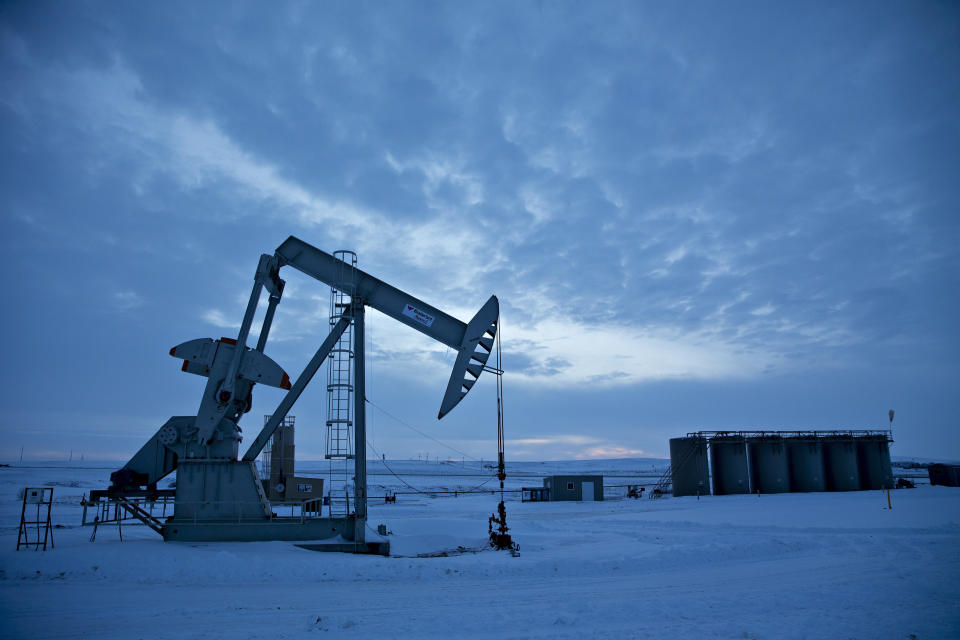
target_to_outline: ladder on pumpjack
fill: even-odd
[[[328,356],[326,442],[325,456],[329,464],[329,477],[327,494],[325,499],[330,517],[346,517],[351,512],[352,473],[354,456],[353,447],[354,339],[353,320],[341,336]],[[343,290],[352,288],[331,286],[329,323],[332,328],[344,315],[350,313],[351,299]],[[338,284],[352,284],[355,278],[358,257],[353,251],[341,250],[332,254],[339,261]]]

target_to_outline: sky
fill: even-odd
[[[236,336],[259,260],[292,234],[326,251],[354,249],[362,269],[467,322],[492,293],[500,298],[506,457],[527,460],[667,456],[669,438],[702,429],[885,428],[894,408],[892,455],[960,459],[960,179],[960,8],[954,2],[446,2],[78,3],[6,2],[0,6],[0,240],[6,301],[0,324],[7,354],[0,387],[0,459],[115,459],[129,458],[170,416],[196,414],[205,380],[182,372],[168,349],[191,338]],[[367,396],[371,450],[391,458],[493,458],[496,454],[496,378],[486,373],[460,406],[438,423],[436,416],[455,353],[373,310],[368,315]],[[287,285],[266,352],[295,378],[328,332],[329,288],[288,268]],[[322,373],[296,405],[298,458],[323,458],[326,402]],[[257,387],[252,410],[240,424],[249,443],[284,392]]]

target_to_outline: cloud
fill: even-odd
[[[685,202],[638,207],[635,188],[612,174],[594,146],[603,135],[592,116],[616,96],[602,91],[588,102],[551,113],[524,97],[502,111],[503,138],[523,148],[528,169],[511,192],[497,196],[497,203],[529,216],[532,225],[502,224],[490,234],[481,215],[478,225],[465,224],[488,201],[493,173],[480,170],[462,148],[384,151],[380,159],[384,167],[418,187],[425,215],[414,219],[393,215],[337,191],[324,193],[289,176],[282,165],[244,148],[211,114],[197,115],[187,109],[165,106],[152,99],[140,76],[119,56],[108,67],[44,71],[46,98],[74,109],[86,125],[116,141],[111,154],[124,146],[144,159],[134,187],[148,192],[161,175],[173,176],[182,189],[197,191],[210,187],[230,190],[242,202],[262,203],[274,217],[292,216],[303,230],[322,228],[332,239],[349,242],[364,256],[392,256],[407,287],[422,280],[434,295],[424,297],[443,308],[460,307],[459,296],[490,283],[505,288],[504,302],[525,313],[515,316],[518,353],[516,374],[521,381],[566,386],[588,383],[602,386],[632,384],[651,380],[748,376],[791,364],[782,345],[797,339],[821,345],[849,345],[859,341],[841,311],[820,319],[773,294],[762,307],[744,308],[748,292],[730,294],[731,284],[759,276],[758,294],[768,294],[767,277],[749,257],[796,235],[766,227],[742,239],[747,255],[735,245],[740,218],[755,219],[747,211],[720,211],[717,201],[696,195]],[[736,164],[767,153],[778,144],[773,124],[760,115],[746,121],[742,130],[717,131],[708,138],[653,146],[639,166],[655,171],[717,154]],[[293,339],[310,334],[322,303],[289,295],[277,329],[293,330]],[[384,347],[401,371],[438,347],[403,336]],[[599,201],[616,213],[597,228],[594,210]],[[356,67],[357,55],[337,44],[331,55]],[[614,220],[627,210],[639,213],[643,228]],[[638,293],[644,308],[656,309],[656,317],[641,318],[631,298]],[[253,209],[248,205],[220,215],[249,219]],[[879,195],[860,181],[857,190],[875,202]],[[623,247],[641,234],[645,236],[640,252]],[[571,310],[598,314],[599,328]],[[207,321],[231,329],[236,323],[208,315]],[[837,309],[836,297],[827,296],[822,305]],[[909,224],[910,217],[894,216],[896,225]],[[808,255],[821,256],[825,248],[820,246]],[[657,282],[670,291],[661,296]]]
[[[514,327],[507,324],[505,365],[510,379],[525,384],[556,387],[573,387],[591,385],[599,387],[628,385],[657,380],[733,378],[744,378],[757,375],[782,360],[776,353],[747,349],[735,343],[729,343],[706,332],[686,332],[591,323],[555,316],[536,321],[529,327]],[[523,355],[532,362],[519,370],[510,367],[510,340],[518,340],[524,347]],[[563,368],[556,366],[557,362],[565,363]]]
[[[644,450],[621,446],[598,446],[592,447],[578,453],[573,456],[578,459],[625,458],[631,458],[642,457],[647,455]]]
[[[122,149],[133,151],[146,161],[140,165],[143,170],[134,186],[140,192],[146,191],[157,174],[173,175],[184,189],[198,189],[211,184],[237,190],[245,198],[270,204],[280,208],[275,215],[291,212],[306,224],[329,224],[339,234],[367,232],[376,225],[375,215],[348,201],[323,198],[281,175],[277,167],[245,150],[226,134],[213,119],[195,116],[184,110],[161,107],[151,101],[138,75],[117,58],[109,68],[89,68],[71,71],[47,70],[46,99],[76,111],[83,124],[112,139],[110,153],[117,154]],[[230,216],[242,218],[249,217],[250,208],[238,208]]]
[[[454,203],[463,206],[474,206],[484,202],[483,183],[479,176],[472,174],[464,168],[465,162],[464,158],[454,158],[439,154],[431,154],[432,157],[412,159],[405,161],[398,160],[393,153],[387,152],[385,160],[396,173],[415,171],[422,175],[423,181],[422,189],[426,201],[431,209],[442,209],[449,204],[449,198],[443,196],[446,187],[452,187],[456,193]]]
[[[575,445],[580,446],[600,442],[597,438],[586,436],[566,434],[556,434],[552,435],[545,435],[534,438],[512,438],[510,441],[512,445],[517,446],[552,445]]]
[[[443,291],[467,290],[482,274],[503,260],[496,245],[485,242],[479,227],[464,224],[462,213],[483,203],[485,187],[482,178],[464,167],[464,161],[456,155],[437,151],[401,161],[388,151],[383,162],[397,172],[414,172],[420,179],[426,207],[417,218],[407,219],[359,203],[342,194],[324,195],[285,176],[278,165],[243,148],[212,118],[195,116],[186,110],[161,106],[151,100],[138,75],[119,58],[107,69],[43,70],[45,99],[69,110],[81,123],[113,141],[108,152],[117,157],[121,148],[137,156],[140,161],[132,187],[141,195],[150,191],[162,176],[173,176],[182,189],[196,191],[213,188],[229,191],[241,204],[228,213],[208,212],[212,219],[231,218],[245,222],[265,206],[271,218],[289,220],[291,215],[303,231],[318,228],[335,241],[353,246],[364,256],[387,255],[441,285]],[[443,194],[449,186],[457,193],[453,199]]]
[[[531,438],[512,438],[507,440],[507,447],[512,457],[530,457],[527,459],[544,460],[570,458],[579,459],[622,458],[641,457],[648,454],[643,450],[638,448],[612,442],[603,437],[596,437],[566,434],[552,434]]]
[[[240,326],[240,319],[228,319],[223,312],[217,309],[211,309],[204,312],[201,317],[206,322],[220,329],[239,330]]]
[[[54,12],[25,6],[9,14],[3,33],[2,131],[9,156],[1,192],[10,219],[2,242],[14,260],[45,265],[14,284],[45,293],[24,307],[75,305],[80,333],[83,305],[105,300],[109,308],[185,309],[154,332],[195,321],[235,333],[249,290],[251,260],[291,232],[325,249],[356,249],[363,269],[467,321],[491,292],[501,298],[506,378],[531,392],[638,389],[660,381],[762,381],[773,375],[855,366],[879,372],[892,356],[914,366],[956,362],[957,215],[956,51],[948,9],[819,12],[800,7],[764,12],[707,9],[693,21],[687,12],[641,5],[447,6],[433,12],[387,6],[376,12],[305,5],[281,12],[252,6],[225,13],[199,4],[179,13],[157,5],[104,9],[85,4]],[[371,312],[369,352],[379,371],[407,384],[443,385],[452,362],[451,350]],[[305,361],[327,331],[327,287],[285,269],[288,286],[270,340],[280,359]],[[615,439],[580,446],[637,448]],[[124,269],[123,288],[108,272]]]
[[[145,300],[136,291],[130,290],[123,290],[113,292],[111,302],[113,307],[119,311],[127,311],[142,306]]]

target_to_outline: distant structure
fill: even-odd
[[[320,500],[323,495],[323,479],[300,477],[295,476],[295,416],[288,415],[270,438],[260,459],[260,476],[267,498],[272,502],[287,503],[317,500],[316,511],[320,510]],[[269,423],[271,416],[267,415],[264,422]]]
[[[669,474],[673,496],[709,495],[711,491],[715,495],[763,493],[872,490],[894,488],[889,449],[889,431],[876,430],[785,431],[742,430],[738,431],[698,431],[670,440],[671,465]]]
[[[928,473],[931,485],[936,485],[956,487],[960,486],[960,465],[950,465],[937,463],[931,464],[928,468]]]
[[[543,488],[523,488],[525,501],[603,501],[603,476],[597,475],[556,475],[544,478],[543,483]]]
[[[27,548],[32,548],[36,550],[46,550],[48,544],[54,548],[53,529],[51,521],[51,509],[53,501],[53,488],[49,487],[41,488],[24,488],[20,523],[16,550]]]
[[[522,502],[546,502],[550,500],[549,490],[545,487],[523,487],[521,491],[521,498]]]
[[[687,438],[675,438],[670,440],[670,453],[671,461],[677,461],[676,469],[672,474],[672,483],[674,495],[710,495],[710,474],[708,468],[708,443],[706,438],[696,437]]]

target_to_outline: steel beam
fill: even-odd
[[[327,337],[289,391],[284,397],[280,404],[245,454],[242,459],[246,461],[253,461],[259,455],[269,438],[275,431],[327,357],[334,346],[349,325],[350,321],[350,315],[344,315],[333,328]]]
[[[355,438],[354,455],[354,477],[356,497],[355,513],[357,521],[354,540],[355,544],[359,546],[365,544],[365,528],[367,516],[366,440],[365,427],[365,313],[363,301],[353,298],[352,309],[354,320],[354,434]]]

